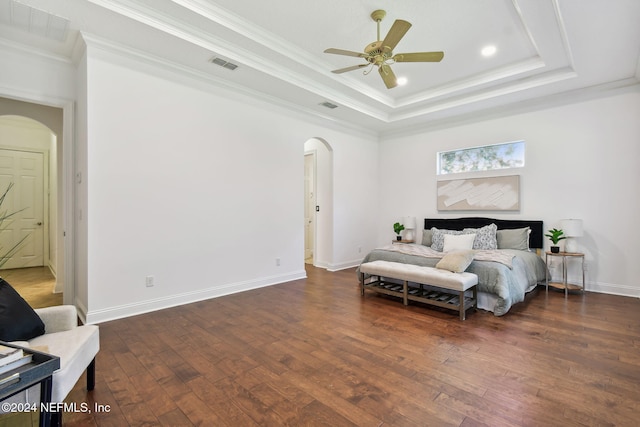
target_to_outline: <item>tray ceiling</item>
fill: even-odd
[[[79,34],[88,42],[136,54],[182,71],[210,79],[214,83],[284,106],[376,132],[391,132],[418,127],[484,111],[511,109],[517,104],[530,104],[599,88],[637,85],[640,77],[640,2],[633,0],[423,0],[396,2],[327,0],[320,2],[293,0],[250,1],[246,0],[20,0],[0,0],[0,42],[36,52],[71,59]],[[373,10],[384,8],[388,14],[381,23],[382,38],[397,18],[412,22],[412,26],[393,52],[445,51],[444,59],[437,63],[397,63],[392,66],[396,75],[407,79],[406,85],[387,90],[375,69],[367,76],[360,70],[335,75],[331,70],[364,63],[363,59],[322,53],[328,47],[360,52],[376,38],[376,23],[369,17]],[[484,57],[481,52],[486,46],[495,46],[495,55]],[[339,107],[330,110],[320,104],[327,101]],[[216,57],[219,63],[237,65],[218,66],[210,61]]]

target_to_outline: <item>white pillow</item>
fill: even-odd
[[[445,234],[444,239],[443,251],[448,252],[454,250],[469,250],[473,249],[473,245],[476,234],[467,234],[455,235]]]

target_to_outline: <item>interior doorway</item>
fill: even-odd
[[[333,255],[333,151],[330,145],[324,140],[320,138],[311,138],[304,143],[304,173],[304,204],[305,262],[311,263],[315,266],[328,269],[332,268],[331,262]]]
[[[0,95],[0,119],[15,116],[34,121],[48,130],[54,137],[49,144],[49,155],[46,163],[49,169],[45,176],[49,186],[45,191],[45,196],[48,200],[49,209],[42,224],[47,224],[48,229],[44,231],[49,240],[45,247],[44,265],[51,270],[55,277],[55,293],[63,293],[64,304],[75,304],[76,294],[74,248],[75,230],[74,215],[74,152],[73,147],[75,106],[73,101],[37,95],[26,98],[24,93],[5,88]],[[16,143],[14,138],[7,138],[0,134],[2,141],[14,141],[10,143],[0,143],[21,150],[25,149],[24,144]]]
[[[11,185],[1,207],[5,213],[16,213],[3,223],[0,233],[0,250],[2,255],[19,243],[19,248],[2,267],[2,276],[28,301],[38,305],[45,304],[59,305],[63,299],[64,290],[63,283],[57,281],[56,270],[58,262],[58,246],[57,242],[58,224],[58,181],[57,177],[58,165],[58,137],[46,124],[25,115],[6,114],[0,116],[0,195]],[[3,102],[3,112],[12,111]]]

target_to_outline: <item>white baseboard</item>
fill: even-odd
[[[588,291],[609,294],[631,297],[640,298],[640,288],[626,285],[614,284],[607,283],[601,282],[590,282],[586,284],[586,290]]]
[[[132,316],[204,300],[223,296],[254,289],[306,278],[306,272],[302,270],[279,276],[273,276],[260,279],[243,282],[233,283],[217,287],[179,294],[161,298],[97,310],[87,311],[85,307],[80,307],[76,301],[80,317],[85,324],[93,324]]]
[[[336,264],[329,264],[326,268],[328,271],[333,272],[346,269],[353,268],[359,266],[362,261],[361,259],[358,260],[350,261],[342,263]]]
[[[83,324],[87,324],[87,310],[85,305],[80,301],[76,298],[77,299],[73,302],[76,307],[77,312],[78,316]]]

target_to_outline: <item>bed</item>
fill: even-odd
[[[546,265],[537,252],[543,247],[543,221],[503,220],[479,217],[449,219],[441,218],[425,218],[422,239],[413,244],[395,244],[375,249],[366,255],[362,262],[382,260],[434,267],[445,255],[443,244],[444,239],[452,240],[445,235],[476,235],[473,245],[475,255],[473,260],[466,270],[478,276],[478,308],[493,312],[497,317],[507,313],[513,305],[524,300],[527,293],[534,289],[538,283],[544,282],[547,272]]]

